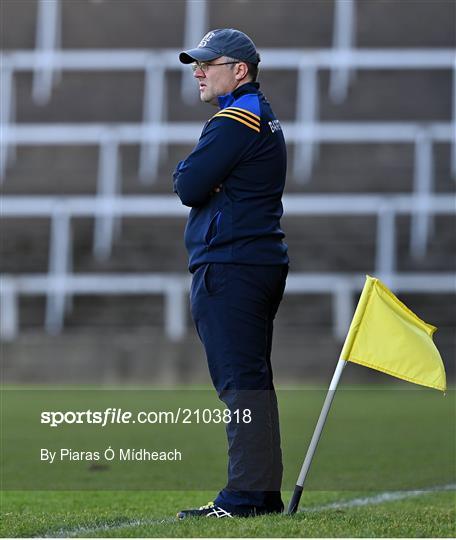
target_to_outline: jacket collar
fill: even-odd
[[[259,87],[260,86],[258,82],[248,82],[235,89],[232,93],[230,93],[217,97],[220,109],[223,109],[230,106],[233,102],[241,96],[247,94],[258,93]]]

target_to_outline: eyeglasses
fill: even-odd
[[[205,74],[209,69],[209,67],[214,66],[220,66],[232,64],[236,64],[240,62],[236,62],[232,61],[230,62],[226,62],[222,63],[212,64],[205,62],[196,62],[191,64],[191,66],[193,73],[198,69],[201,69]]]

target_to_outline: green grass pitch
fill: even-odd
[[[408,385],[397,384],[386,387],[351,387],[338,390],[313,463],[298,514],[222,520],[198,519],[179,521],[173,516],[180,509],[202,505],[214,498],[216,491],[211,484],[224,477],[226,467],[224,450],[208,459],[212,437],[218,437],[216,445],[223,441],[223,426],[197,431],[199,453],[192,456],[192,470],[186,480],[179,475],[169,477],[169,489],[133,484],[127,489],[107,489],[108,472],[95,469],[74,469],[80,478],[88,478],[87,489],[39,489],[45,482],[45,469],[35,468],[36,486],[32,489],[16,489],[11,479],[21,477],[9,455],[8,439],[24,441],[24,430],[34,435],[32,427],[26,425],[27,392],[11,413],[11,402],[3,396],[2,420],[9,415],[2,429],[3,441],[1,469],[2,481],[0,535],[11,537],[49,536],[104,537],[450,537],[456,536],[455,461],[455,391],[451,388],[445,397],[441,393]],[[284,489],[292,490],[324,398],[324,389],[312,391],[302,388],[295,391],[279,391],[284,459]],[[202,472],[206,471],[211,480],[201,481],[201,489],[195,489]],[[167,394],[168,403],[180,401],[177,393],[171,392]],[[288,502],[292,491],[283,491],[284,500]],[[142,398],[138,393],[138,407],[143,408]],[[124,437],[126,432],[119,432],[117,437]],[[32,474],[24,464],[26,475]]]

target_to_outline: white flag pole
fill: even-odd
[[[343,370],[347,362],[340,357],[333,376],[316,426],[300,473],[288,508],[288,514],[294,514],[297,510],[303,489],[304,484],[315,452],[328,414]]]

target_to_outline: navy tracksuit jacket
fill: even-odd
[[[189,156],[179,163],[174,173],[174,189],[184,205],[190,206],[191,210],[185,232],[185,242],[189,255],[189,269],[193,276],[191,291],[191,309],[197,330],[206,352],[211,377],[220,398],[231,410],[250,408],[252,420],[249,424],[231,422],[227,427],[229,447],[228,483],[214,502],[229,511],[243,512],[280,510],[282,506],[280,491],[282,468],[277,402],[272,379],[271,352],[273,321],[283,294],[288,267],[288,256],[280,221],[283,212],[281,200],[285,184],[286,166],[286,149],[281,127],[257,83],[246,83],[230,94],[218,97],[220,109],[205,125],[198,144]],[[221,183],[221,192],[213,192]]]

